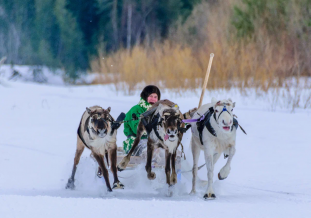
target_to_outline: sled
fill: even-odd
[[[177,183],[183,182],[182,181],[182,176],[186,181],[191,182],[192,180],[192,167],[190,163],[183,157],[181,157],[181,151],[177,149],[176,162]],[[146,163],[146,158],[141,156],[131,156],[130,162],[125,170],[133,170],[135,171],[138,166],[143,165],[143,167]],[[152,164],[152,168],[160,169],[164,169],[165,167],[165,160],[163,157],[162,161],[158,162],[153,161]],[[122,147],[118,147],[117,152],[117,163],[119,163],[126,155]],[[207,185],[207,181],[205,180],[200,179],[198,175],[197,177],[197,185],[200,187]],[[200,169],[204,166],[203,165],[198,168]]]
[[[139,166],[143,165],[143,167],[146,163],[146,156],[145,158],[143,154],[142,156],[131,156],[130,161],[128,165],[125,169],[126,170],[134,170]],[[175,164],[176,164],[175,167],[177,175],[177,182],[180,182],[181,180],[181,168],[182,164],[181,163],[183,158],[181,157],[181,153],[178,149],[177,152]],[[165,159],[164,157],[159,160],[152,159],[152,168],[160,169],[164,169],[165,167]],[[117,150],[117,163],[119,163],[126,155],[122,147],[118,147]],[[163,152],[165,150],[161,149],[159,149]]]
[[[138,165],[147,163],[146,162],[146,157],[142,156],[131,156],[130,161],[126,169],[124,170],[130,170],[137,167]],[[152,163],[152,167],[155,168],[165,168],[165,158],[161,158],[161,160],[153,160]],[[117,150],[117,163],[119,163],[126,155],[122,147],[118,147]],[[181,153],[178,149],[176,157],[176,171],[181,169]]]

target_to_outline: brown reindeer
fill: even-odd
[[[85,147],[90,149],[99,166],[99,170],[102,173],[106,183],[107,189],[110,193],[112,191],[109,180],[108,170],[107,169],[104,162],[104,156],[106,155],[107,162],[108,164],[110,159],[111,168],[114,178],[113,189],[118,188],[122,188],[125,186],[118,180],[116,164],[117,166],[117,151],[116,138],[117,130],[112,128],[112,124],[114,120],[110,113],[111,108],[109,106],[106,110],[98,106],[94,106],[87,109],[83,114],[78,128],[77,135],[77,146],[72,173],[71,177],[70,177],[66,186],[66,189],[74,189],[74,178],[78,163],[83,152]],[[109,157],[107,159],[107,152]]]
[[[138,125],[137,131],[137,135],[132,147],[128,154],[122,160],[118,165],[118,170],[123,171],[128,164],[131,156],[134,150],[138,144],[145,130],[148,134],[147,149],[147,160],[145,168],[147,172],[147,177],[151,180],[156,179],[156,174],[151,171],[151,164],[153,152],[155,148],[160,147],[165,149],[165,165],[166,181],[169,186],[174,185],[177,181],[177,175],[175,170],[175,166],[176,152],[179,145],[182,139],[183,133],[185,132],[184,123],[180,122],[183,118],[183,114],[179,110],[178,106],[172,102],[168,100],[161,100],[154,104],[143,116],[146,115],[146,117],[142,117]],[[172,165],[172,174],[171,171],[171,167]]]

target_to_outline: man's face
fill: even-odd
[[[153,93],[147,97],[149,98],[147,99],[148,103],[153,104],[157,102],[158,100],[158,95],[155,93]]]

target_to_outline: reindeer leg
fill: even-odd
[[[172,155],[171,158],[171,163],[172,171],[171,175],[170,182],[171,185],[175,185],[177,182],[177,176],[175,166],[176,158],[176,154],[177,148]]]
[[[170,179],[171,169],[170,167],[172,153],[171,155],[166,149],[165,152],[165,162],[166,160],[165,167],[166,179],[166,183],[170,186],[171,186]]]
[[[130,158],[135,149],[139,143],[145,129],[145,128],[141,121],[140,121],[137,128],[137,134],[132,147],[129,152],[120,162],[117,167],[117,168],[119,171],[123,171],[125,169],[128,164],[130,160]]]
[[[230,172],[231,168],[231,162],[233,157],[235,153],[235,146],[231,146],[229,150],[229,154],[227,162],[223,168],[222,168],[218,174],[219,181],[220,180],[222,180],[227,178]]]
[[[172,154],[168,152],[170,151],[165,150],[165,169],[166,177],[166,181],[168,185],[168,191],[167,196],[170,197],[173,195],[173,191],[172,188],[173,184],[171,182],[171,169],[170,167],[172,155]]]
[[[114,181],[112,189],[124,189],[124,185],[118,180],[117,171],[117,166],[116,168],[117,162],[117,147],[116,144],[113,148],[109,148],[108,150],[111,167],[111,170],[113,174],[114,178]]]
[[[198,162],[200,153],[200,149],[199,145],[197,145],[195,140],[194,139],[192,135],[191,142],[191,147],[193,158],[193,165],[192,172],[193,176],[192,181],[192,189],[190,193],[191,194],[195,194],[196,192],[196,184],[198,168]]]
[[[102,177],[102,172],[100,166],[98,166],[97,176],[100,178]],[[109,164],[108,151],[105,151],[105,157],[107,162],[107,166],[109,169]]]
[[[214,154],[213,159],[213,163],[215,166],[215,164],[218,160],[221,154],[222,153],[216,153],[217,154]]]
[[[203,197],[206,199],[215,199],[216,197],[215,193],[214,195],[213,184],[213,176],[214,166],[213,153],[214,153],[212,149],[206,148],[205,147],[204,153],[206,164],[207,169],[208,185],[205,195]]]
[[[147,147],[147,159],[145,168],[147,173],[147,176],[149,180],[154,180],[156,178],[156,174],[153,172],[151,172],[151,165],[153,154],[154,146],[152,142],[151,143],[151,139],[148,138]]]
[[[77,137],[77,147],[75,155],[73,167],[71,176],[68,180],[68,181],[66,185],[66,189],[73,189],[75,188],[74,181],[74,177],[76,172],[77,166],[80,160],[80,158],[83,152],[85,147],[84,145],[79,137]]]
[[[108,192],[112,192],[111,186],[110,185],[108,171],[105,165],[104,161],[103,156],[98,154],[93,151],[92,152],[94,157],[98,163],[102,171],[104,179],[105,179],[107,190]]]

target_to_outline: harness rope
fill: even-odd
[[[150,134],[153,129],[155,133],[159,140],[163,142],[163,140],[159,133],[157,129],[158,126],[162,126],[162,122],[164,121],[175,115],[170,115],[170,116],[164,119],[162,116],[161,118],[159,113],[158,113],[152,117],[153,118],[148,121],[147,119],[153,114],[149,113],[145,116],[142,113],[138,118],[136,114],[132,114],[133,119],[120,121],[117,122],[121,124],[124,123],[138,120],[142,121],[143,124],[146,130],[148,135]],[[179,124],[177,128],[179,132],[185,133],[190,127],[191,126],[184,128],[182,126],[181,128]],[[182,122],[182,121],[179,117],[177,120]]]
[[[219,124],[219,118],[222,113],[226,111],[227,112],[231,115],[229,116],[233,116],[233,124],[231,130],[232,132],[233,130],[233,126],[235,126],[237,130],[239,126],[243,133],[247,135],[246,131],[244,130],[235,118],[237,118],[237,116],[233,114],[233,115],[227,110],[226,105],[229,105],[225,103],[223,103],[223,108],[219,115],[218,114],[218,118],[216,118],[216,114],[213,108],[214,107],[210,107],[207,112],[204,113],[206,114],[201,115],[198,113],[197,113],[200,117],[197,119],[186,119],[182,120],[182,122],[187,123],[196,122],[201,144],[203,145],[202,134],[204,127],[205,126],[210,133],[214,136],[217,137],[216,131],[215,131],[210,122],[211,115],[212,116],[213,116],[217,124]]]

